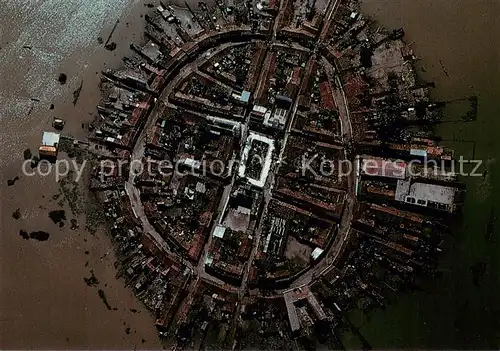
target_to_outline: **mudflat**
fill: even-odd
[[[500,300],[497,292],[500,286],[500,266],[498,262],[500,226],[496,225],[489,234],[488,225],[493,217],[498,216],[500,195],[500,165],[498,154],[500,147],[500,120],[498,116],[500,109],[500,35],[500,2],[495,0],[462,0],[458,1],[436,0],[362,0],[363,13],[389,29],[404,27],[405,31],[405,41],[412,44],[413,49],[420,59],[418,72],[425,80],[437,84],[432,94],[436,102],[478,96],[478,113],[476,121],[468,123],[457,121],[462,111],[453,107],[447,110],[445,119],[451,121],[436,127],[436,134],[442,136],[444,144],[456,150],[456,157],[463,155],[465,159],[475,158],[482,161],[481,171],[484,177],[467,177],[463,180],[467,187],[466,199],[462,223],[457,223],[455,233],[445,241],[446,248],[440,263],[441,278],[430,278],[421,283],[423,291],[406,294],[396,297],[389,309],[376,311],[362,318],[355,311],[351,317],[363,335],[374,348],[455,348],[498,349],[500,337]]]
[[[25,176],[21,170],[24,151],[29,148],[36,155],[43,131],[53,131],[51,124],[53,117],[63,118],[66,122],[63,133],[82,139],[86,137],[88,123],[94,119],[100,96],[98,87],[101,69],[120,66],[121,59],[128,51],[130,42],[140,40],[144,24],[143,15],[147,13],[146,2],[137,0],[87,1],[59,0],[23,2],[4,0],[0,13],[0,128],[1,132],[0,181],[1,216],[0,223],[0,347],[4,349],[28,349],[37,348],[60,349],[100,348],[105,349],[160,348],[152,315],[115,276],[114,257],[110,240],[102,227],[92,233],[86,230],[86,213],[91,203],[84,181],[69,194],[63,190],[64,185],[57,182],[53,176]],[[109,41],[117,43],[115,51],[106,50],[99,37],[107,40],[117,20],[120,20]],[[74,102],[73,92],[82,86],[78,100]],[[80,204],[81,210],[73,211],[71,203],[76,201]],[[48,217],[51,211],[63,211],[66,219],[61,219],[61,213],[53,212],[53,218]],[[86,282],[92,275],[97,279]]]
[[[85,210],[73,214],[70,198],[53,177],[25,176],[21,171],[24,151],[28,148],[35,154],[43,130],[51,130],[52,117],[64,118],[66,122],[64,133],[79,138],[86,138],[86,126],[95,116],[99,95],[98,85],[102,68],[118,66],[130,43],[141,41],[144,14],[148,11],[143,0],[102,0],[88,1],[66,0],[33,1],[20,6],[16,0],[3,0],[0,15],[0,148],[0,200],[0,347],[5,349],[32,348],[70,349],[87,348],[120,349],[160,347],[152,317],[115,275],[114,258],[110,241],[103,228],[91,233],[85,229]],[[464,226],[444,259],[442,281],[430,281],[427,292],[403,296],[386,311],[376,311],[367,323],[354,321],[375,348],[426,347],[448,348],[452,347],[499,348],[484,342],[498,338],[500,303],[498,299],[498,243],[486,240],[483,232],[491,208],[498,210],[500,168],[494,152],[499,149],[498,105],[500,9],[499,1],[391,0],[364,0],[364,11],[387,28],[405,27],[407,42],[414,42],[415,52],[422,58],[420,74],[427,80],[436,82],[436,99],[444,99],[475,95],[479,97],[478,121],[468,125],[443,125],[438,133],[450,139],[476,139],[476,155],[489,163],[486,179],[468,182],[469,192],[465,211]],[[480,288],[474,284],[470,267],[485,261],[486,275]],[[106,41],[119,18],[110,41],[118,44],[114,51],[106,50],[98,38]],[[50,211],[64,211],[66,219],[55,221],[49,217]],[[79,195],[81,203],[91,202],[82,181]],[[73,94],[81,85],[82,89],[75,104]],[[462,144],[456,142],[453,148],[460,149]]]

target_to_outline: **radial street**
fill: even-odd
[[[334,265],[349,236],[349,229],[353,214],[355,196],[354,173],[350,172],[348,179],[348,186],[344,210],[334,242],[318,264],[306,272],[294,281],[289,289],[278,291],[280,293],[301,286],[309,284],[320,274]],[[167,84],[150,115],[136,143],[131,155],[131,165],[139,164],[144,154],[148,132],[156,121],[156,115],[168,106],[175,108],[168,103],[168,97],[178,83],[197,70],[208,58],[203,54],[193,62],[189,64],[173,79]],[[132,167],[125,187],[135,215],[140,221],[146,234],[152,237],[159,247],[166,252],[173,254],[168,244],[150,223],[145,214],[139,191],[135,185],[136,170]],[[334,87],[333,98],[339,110],[341,129],[345,145],[352,141],[352,130],[347,103],[340,79],[335,68],[323,58],[323,64],[329,80]],[[211,234],[204,248],[197,265],[195,265],[178,255],[181,262],[195,274],[194,287],[198,284],[200,278],[211,283],[221,286],[224,282],[206,273],[204,263],[205,257],[211,242]],[[233,324],[233,332],[241,310],[242,300],[246,292],[250,269],[259,245],[262,228],[262,219],[261,219],[247,264],[244,273],[241,285],[238,290],[239,301]],[[306,65],[306,70],[315,58],[317,50],[322,46],[329,29],[331,19],[335,16],[340,4],[340,0],[330,0],[327,7],[327,15],[314,48],[313,52]],[[281,160],[284,152],[297,110],[298,99],[294,100],[287,123],[283,144],[280,151],[278,159]],[[219,222],[230,195],[230,190],[234,184],[235,174],[233,174],[231,183],[225,187],[220,203],[216,221]],[[267,206],[271,198],[274,184],[274,175],[271,171],[264,192],[264,216],[267,210]],[[270,45],[277,43],[276,34],[279,27],[280,17],[279,13],[274,23]],[[213,54],[217,53],[239,43],[226,43],[216,48]],[[257,86],[257,90],[262,87],[266,78],[261,69]],[[248,133],[248,128],[243,128],[243,141]],[[282,1],[280,8],[286,7],[286,1]],[[304,77],[302,77],[299,87],[304,84]]]

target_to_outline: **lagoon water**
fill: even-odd
[[[393,305],[385,311],[378,310],[367,315],[354,312],[352,316],[361,331],[374,348],[452,348],[498,349],[500,345],[500,287],[500,221],[494,221],[500,214],[500,114],[500,0],[363,0],[363,12],[389,29],[404,27],[406,34],[406,42],[411,43],[419,59],[419,73],[424,79],[437,83],[433,95],[436,100],[445,101],[472,96],[478,96],[478,120],[470,123],[456,122],[444,123],[436,128],[436,133],[442,136],[445,144],[456,149],[456,156],[463,155],[466,160],[473,156],[483,162],[481,170],[485,177],[465,178],[467,190],[463,221],[452,236],[446,238],[446,249],[441,262],[442,277],[438,279],[428,279],[421,283],[423,291],[399,296]],[[464,111],[453,106],[447,110],[446,120],[456,121]],[[489,234],[487,224],[496,222]]]
[[[62,198],[59,184],[51,177],[28,177],[21,174],[23,151],[29,147],[35,154],[43,130],[52,130],[51,123],[53,116],[66,119],[64,132],[83,139],[86,131],[80,126],[94,118],[99,97],[99,72],[107,66],[117,66],[128,49],[129,43],[141,37],[144,14],[148,11],[141,0],[0,0],[0,150],[0,302],[0,349],[105,349],[160,348],[153,317],[124,284],[115,278],[114,258],[110,240],[103,230],[91,234],[85,230],[85,216],[72,215],[66,201],[62,207],[58,203]],[[117,19],[121,20],[111,40],[119,44],[114,52],[106,51],[98,42],[99,35],[106,40]],[[66,224],[62,229],[48,218],[49,211],[65,209],[68,219]],[[48,232],[50,236],[47,241],[25,240],[19,234],[20,230]],[[91,276],[93,271],[99,282],[99,287],[89,287],[83,279]],[[73,106],[73,91],[84,81],[79,101]],[[103,290],[113,310],[108,310],[99,297],[98,288]],[[64,86],[58,82],[59,73],[65,73],[69,79]],[[79,226],[77,230],[70,230],[69,219],[77,219]],[[7,180],[20,177],[14,185],[7,187]],[[18,209],[21,218],[15,219],[12,214]]]
[[[48,218],[48,211],[60,209],[55,200],[59,187],[53,179],[21,177],[12,187],[6,187],[6,181],[19,175],[24,148],[35,150],[43,130],[49,129],[53,116],[67,120],[66,131],[78,138],[86,136],[80,125],[93,119],[98,98],[99,70],[118,65],[129,44],[141,37],[143,22],[141,16],[148,11],[141,0],[0,0],[0,168],[0,347],[5,349],[34,348],[66,349],[95,348],[108,349],[159,348],[152,318],[120,280],[115,279],[114,261],[109,240],[103,231],[92,235],[81,227],[76,231],[54,225]],[[351,318],[374,348],[420,347],[425,348],[500,348],[500,294],[499,225],[495,226],[492,239],[484,235],[489,218],[500,212],[500,160],[497,154],[500,149],[500,54],[500,0],[363,0],[364,12],[389,28],[405,27],[408,42],[412,42],[419,57],[422,77],[436,83],[435,98],[442,100],[478,95],[479,101],[478,121],[469,124],[457,123],[443,124],[438,130],[458,152],[470,153],[470,144],[452,140],[474,140],[476,157],[483,159],[487,172],[484,178],[467,179],[468,191],[463,226],[448,242],[442,265],[443,277],[422,282],[424,291],[400,296],[386,311],[377,310],[367,315],[353,313]],[[92,268],[115,311],[106,309],[95,288],[85,285],[83,278],[89,276]],[[44,242],[23,239],[18,234],[21,229],[28,231],[42,230],[51,233],[50,239]],[[119,46],[111,53],[98,44],[97,36],[106,39],[118,18],[120,22],[112,38]],[[83,89],[78,102],[74,107],[72,93],[83,80]],[[68,75],[68,83],[62,86],[56,81],[60,72]],[[19,208],[22,217],[16,221],[11,214]],[[482,267],[482,273],[474,281],[475,267]],[[55,105],[55,110],[49,110],[50,103]],[[127,327],[131,328],[130,334],[124,333]]]

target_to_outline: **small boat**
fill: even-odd
[[[53,122],[52,124],[55,129],[62,130],[64,128],[65,122],[63,119],[58,118],[54,118]]]

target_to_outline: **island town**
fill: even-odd
[[[309,349],[320,343],[336,349],[344,348],[339,335],[344,329],[356,334],[365,350],[371,347],[347,317],[351,309],[366,311],[387,306],[396,292],[413,290],[420,276],[437,274],[436,267],[444,236],[450,233],[450,224],[460,213],[466,191],[453,168],[454,152],[441,144],[428,128],[442,119],[442,104],[433,102],[429,95],[433,85],[420,80],[414,67],[418,57],[404,40],[404,30],[387,31],[362,15],[355,0],[218,0],[212,5],[200,2],[196,8],[158,4],[145,18],[143,41],[130,44],[130,53],[119,68],[103,70],[100,87],[102,99],[97,107],[98,117],[89,127],[89,140],[68,142],[62,132],[45,132],[39,151],[40,157],[57,158],[59,151],[92,153],[91,189],[101,202],[118,258],[117,274],[154,315],[159,336],[180,349]],[[56,120],[53,128],[63,129],[64,121]]]

